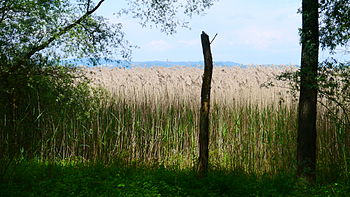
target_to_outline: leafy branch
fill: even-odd
[[[29,58],[37,52],[42,50],[49,46],[50,44],[51,43],[67,32],[73,28],[78,25],[96,11],[102,4],[105,0],[100,0],[96,6],[91,10],[87,10],[85,14],[75,21],[67,26],[63,28],[58,32],[53,35],[45,42],[39,45],[32,48],[28,53],[24,55],[25,58]]]

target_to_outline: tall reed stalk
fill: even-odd
[[[155,86],[145,84],[132,84],[107,93],[100,94],[97,99],[82,104],[86,108],[78,108],[84,112],[67,109],[57,116],[43,114],[35,120],[40,125],[35,136],[36,145],[32,147],[33,154],[42,159],[53,159],[60,160],[64,159],[91,160],[110,162],[122,160],[127,163],[140,162],[162,164],[166,166],[177,166],[181,168],[192,167],[197,163],[198,146],[199,98],[195,88],[188,92],[186,85],[179,85],[175,88],[169,85]],[[238,169],[250,173],[275,173],[283,171],[293,172],[295,168],[296,149],[297,105],[287,94],[275,89],[248,88],[219,90],[214,78],[210,131],[210,166],[215,168]],[[318,158],[319,170],[331,173],[335,166],[343,173],[348,173],[349,155],[349,131],[343,126],[335,123],[322,106],[320,106],[318,116]],[[11,149],[11,145],[6,143],[7,138],[2,130],[0,137],[0,143],[5,150]],[[269,96],[268,99],[260,99],[258,90]],[[7,123],[3,116],[1,122],[2,126]]]

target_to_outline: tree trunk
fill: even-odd
[[[209,37],[205,32],[202,32],[201,37],[202,46],[204,58],[204,69],[203,82],[201,92],[201,98],[200,121],[199,144],[199,154],[198,177],[205,177],[208,169],[208,165],[209,149],[208,147],[209,143],[209,120],[210,100],[210,96],[211,82],[213,65]]]
[[[301,41],[302,45],[301,64],[301,73],[300,96],[299,100],[298,123],[297,152],[297,173],[298,177],[305,178],[308,182],[313,183],[316,178],[316,136],[317,92],[317,79],[318,63],[319,41],[319,25],[318,20],[319,16],[318,11],[318,0],[302,0],[302,30]]]

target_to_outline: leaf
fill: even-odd
[[[125,188],[125,184],[121,183],[117,185],[117,188]]]

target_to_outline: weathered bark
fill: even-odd
[[[302,30],[301,41],[302,45],[301,64],[301,73],[300,96],[299,100],[298,123],[297,152],[297,176],[304,178],[311,183],[315,181],[316,177],[316,136],[317,92],[317,76],[318,64],[319,42],[319,25],[318,20],[319,16],[318,11],[318,0],[302,0]]]
[[[212,56],[210,46],[209,36],[204,32],[202,32],[201,37],[202,46],[204,58],[204,69],[203,82],[201,92],[201,98],[200,121],[199,144],[199,158],[198,173],[199,177],[203,177],[207,175],[206,174],[208,169],[209,149],[208,147],[209,143],[209,122],[210,100],[210,94],[212,74],[213,67]]]

